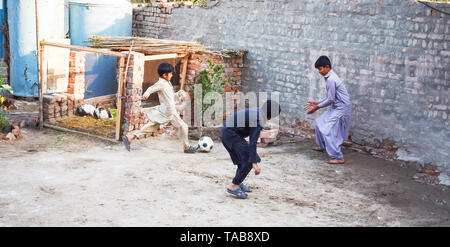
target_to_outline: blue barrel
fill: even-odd
[[[38,82],[37,61],[36,23],[35,1],[25,0],[7,0],[10,44],[10,83],[15,96],[34,97],[39,97],[38,91],[39,87]],[[64,39],[64,6],[61,1],[53,0],[39,0],[39,35],[41,40]]]
[[[126,0],[117,0],[113,1],[107,0],[69,0],[69,32],[72,45],[83,46],[88,46],[86,42],[92,35],[103,36],[132,36],[132,4]],[[86,74],[85,72],[86,87],[85,98],[90,98],[117,93],[117,85],[116,66],[117,58],[115,57],[95,54],[87,54],[86,59]]]

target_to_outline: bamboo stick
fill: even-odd
[[[92,36],[86,43],[90,43],[89,47],[98,48],[107,48],[113,50],[123,51],[128,50],[131,44],[133,44],[134,50],[140,52],[150,55],[172,53],[216,53],[208,50],[204,46],[196,42],[177,41],[171,40],[155,39],[135,37],[114,37]]]
[[[107,50],[93,48],[77,46],[61,44],[52,42],[45,41],[41,41],[41,44],[45,46],[51,46],[55,47],[66,48],[74,50],[84,51],[94,53],[119,57],[124,57],[127,55],[119,52],[115,52]]]
[[[184,88],[186,80],[187,69],[188,61],[190,54],[189,54],[185,56],[183,62],[183,69],[182,73],[181,84],[180,89],[183,90],[184,90]]]
[[[155,55],[145,56],[145,61],[158,60],[174,58],[182,57],[185,55],[173,54],[163,54],[161,55]]]
[[[130,61],[131,54],[133,46],[131,45],[129,49],[125,71],[123,77],[121,74],[122,68],[125,63],[123,57],[121,57],[119,62],[120,66],[119,81],[119,88],[118,92],[119,98],[119,103],[117,107],[116,124],[116,140],[120,140],[121,131],[122,127],[123,109],[123,100],[122,102],[123,94],[123,90],[124,86],[126,83],[127,74]]]
[[[42,66],[42,46],[40,45],[39,28],[39,15],[38,0],[35,0],[35,11],[36,31],[36,37],[37,59],[38,63],[37,64],[38,76],[37,74],[38,79],[37,84],[38,82],[39,96],[39,127],[42,131],[43,125],[43,96],[42,73],[43,75]]]

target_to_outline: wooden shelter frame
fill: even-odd
[[[126,66],[125,65],[125,61],[129,62],[129,59],[132,51],[132,47],[130,47],[129,53],[117,52],[106,49],[101,49],[70,45],[41,40],[39,43],[38,59],[39,75],[39,83],[40,87],[39,94],[39,123],[40,128],[46,127],[59,130],[83,134],[96,137],[104,140],[116,142],[120,140],[122,134],[121,131],[124,117],[123,110],[124,105],[123,101],[124,95],[124,89],[128,66],[128,62]],[[43,76],[43,57],[45,46],[55,47],[105,55],[118,57],[119,69],[118,91],[116,98],[117,111],[115,135],[114,140],[108,138],[87,133],[68,129],[50,124],[44,123],[43,112],[43,97],[44,93]],[[180,89],[184,89],[187,71],[187,65],[190,53],[170,53],[166,54],[162,54],[145,56],[145,61],[161,60],[171,58],[183,58],[184,63],[182,72]],[[125,72],[122,71],[125,68]]]

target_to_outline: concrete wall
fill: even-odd
[[[151,6],[135,5],[133,35],[200,42],[205,45],[220,49],[247,50],[242,77],[243,91],[280,91],[283,111],[281,121],[284,126],[295,128],[304,121],[312,123],[321,112],[308,117],[303,111],[303,105],[309,100],[318,100],[324,96],[325,82],[312,65],[320,55],[328,55],[331,59],[335,70],[345,83],[353,102],[352,130],[354,142],[380,147],[388,142],[397,150],[396,156],[400,159],[436,164],[442,169],[449,169],[450,131],[449,107],[450,91],[450,52],[449,48],[450,34],[450,16],[436,12],[413,0],[328,0],[324,1],[310,0],[242,0],[238,1],[222,0],[212,8],[186,7],[170,8],[168,13],[161,17],[161,10],[168,7],[160,4]],[[450,12],[450,4],[440,4],[436,6]]]

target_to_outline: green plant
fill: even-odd
[[[57,136],[56,139],[57,139],[55,143],[56,144],[57,144],[63,141],[64,137],[63,135],[59,135],[61,136]]]
[[[13,92],[11,87],[10,86],[5,84],[5,85],[3,84],[4,78],[0,78],[0,108],[3,108],[4,102],[5,104],[6,98],[1,95],[5,92],[9,92],[11,93]]]
[[[6,127],[10,125],[9,120],[9,115],[6,111],[1,108],[0,109],[0,131],[4,129]]]
[[[4,129],[6,127],[10,125],[9,120],[9,115],[6,111],[6,106],[4,105],[6,100],[6,99],[2,94],[5,92],[11,92],[12,94],[12,90],[10,86],[5,84],[6,85],[3,84],[4,78],[0,78],[0,131]]]
[[[113,108],[111,109],[110,110],[111,115],[114,121],[115,120],[116,120],[117,113],[117,109]]]
[[[202,98],[198,97],[194,99],[194,104],[202,110],[202,114],[211,106],[215,104],[214,92],[223,95],[224,93],[224,85],[228,83],[231,80],[223,78],[223,75],[225,72],[223,65],[219,65],[214,63],[211,59],[207,59],[206,62],[207,66],[206,69],[201,70],[196,78],[195,82],[188,81],[187,84],[189,87],[194,88],[194,85],[201,85],[202,92]],[[201,61],[202,65],[205,62]],[[205,103],[205,101],[208,102],[210,103]]]

